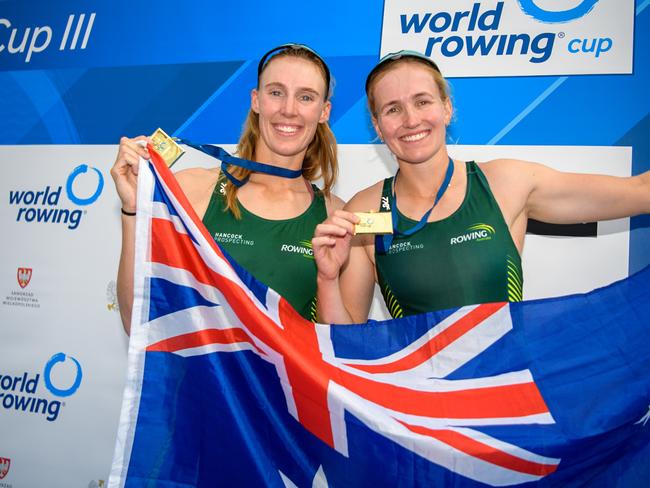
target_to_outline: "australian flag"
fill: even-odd
[[[302,318],[281,296],[256,280],[229,258],[208,234],[161,159],[150,149],[152,161],[141,163],[138,190],[135,290],[128,377],[109,487],[203,487],[226,486],[314,487],[475,486],[650,486],[650,300],[650,270],[589,294],[519,303],[482,304],[389,321],[354,325],[317,325]]]

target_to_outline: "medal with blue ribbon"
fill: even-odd
[[[189,146],[221,161],[221,172],[238,188],[242,186],[248,181],[248,177],[244,179],[239,179],[233,175],[228,170],[228,165],[232,165],[244,168],[256,172],[292,179],[302,176],[302,169],[296,170],[292,170],[268,164],[253,161],[236,157],[230,154],[222,148],[218,146],[203,144],[197,144],[184,139],[175,139],[180,143]]]
[[[393,185],[389,205],[392,217],[393,233],[375,236],[375,246],[379,254],[386,254],[391,245],[395,235],[404,236],[409,236],[414,234],[424,227],[427,222],[429,216],[434,208],[446,191],[452,178],[454,170],[453,160],[449,157],[448,165],[446,171],[443,181],[437,193],[433,204],[430,208],[413,227],[404,231],[398,231],[399,215],[397,208],[397,201],[395,189],[395,185],[399,171],[397,172],[393,181]]]

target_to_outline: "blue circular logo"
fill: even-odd
[[[52,356],[45,366],[44,373],[44,380],[46,388],[53,394],[60,397],[66,397],[70,396],[76,392],[80,385],[83,377],[82,369],[78,361],[72,357],[68,357],[76,366],[76,376],[72,386],[66,389],[60,389],[55,387],[52,383],[51,378],[52,369],[58,362],[65,362],[67,356],[61,352]]]
[[[87,198],[80,198],[75,195],[73,191],[73,184],[75,179],[81,174],[88,172],[89,166],[83,163],[75,168],[68,177],[66,184],[66,192],[69,199],[71,201],[77,205],[82,206],[89,205],[96,201],[102,192],[104,184],[104,180],[100,171],[95,168],[90,168],[98,175],[98,183],[94,194]]]
[[[584,0],[574,7],[563,11],[551,11],[543,9],[536,5],[534,0],[518,0],[523,11],[530,16],[542,22],[549,23],[562,23],[571,21],[582,17],[589,13],[598,1],[599,0]]]

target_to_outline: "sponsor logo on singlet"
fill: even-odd
[[[245,235],[241,234],[221,232],[216,232],[213,236],[214,240],[219,243],[240,245],[253,246],[255,245],[255,241],[251,239],[247,239]]]
[[[387,196],[382,196],[381,199],[381,211],[391,211],[389,197]]]
[[[421,243],[419,244],[412,244],[409,240],[404,242],[394,242],[389,249],[388,251],[388,255],[424,249],[425,245]]]
[[[306,258],[314,260],[312,245],[311,241],[306,240],[298,241],[298,244],[285,243],[281,244],[280,251],[287,253],[298,254]]]
[[[495,233],[495,231],[493,227],[487,224],[481,223],[477,223],[467,228],[465,232],[450,239],[450,245],[458,245],[474,241],[478,242],[490,240]]]

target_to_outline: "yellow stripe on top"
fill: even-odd
[[[523,279],[521,275],[521,267],[516,264],[510,256],[507,257],[508,279],[508,300],[511,302],[523,301]]]

